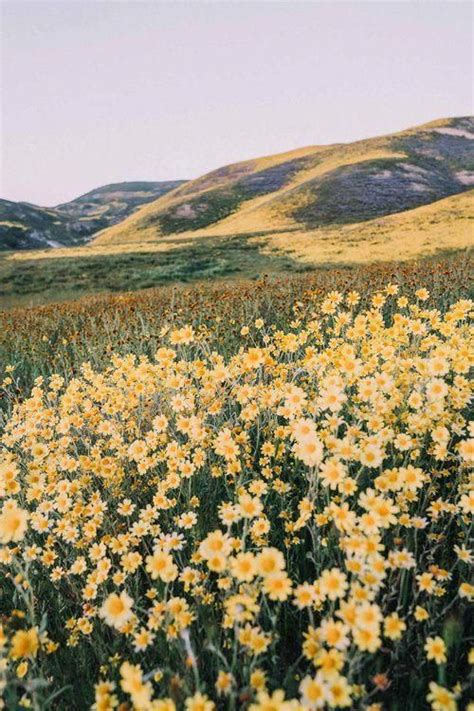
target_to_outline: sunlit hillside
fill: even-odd
[[[175,235],[206,236],[268,234],[298,230],[302,235],[323,227],[351,225],[420,207],[466,191],[474,183],[474,119],[465,117],[440,120],[394,134],[346,144],[316,146],[227,166],[189,182],[139,210],[123,222],[98,233],[95,244],[109,244],[160,240]]]
[[[468,248],[474,244],[474,189],[421,207],[355,224],[305,231],[288,231],[251,239],[262,246],[264,253],[287,254],[299,261],[315,265],[319,263],[364,263],[394,260],[403,261],[432,255],[448,250]]]

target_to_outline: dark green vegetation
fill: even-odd
[[[421,158],[415,155],[408,160],[394,158],[369,161],[342,167],[332,172],[326,177],[316,180],[304,188],[305,197],[308,196],[308,204],[294,212],[293,216],[310,228],[336,224],[345,224],[363,221],[415,208],[461,192],[472,186],[462,186],[449,169],[435,158]]]
[[[0,250],[14,250],[45,247],[69,243],[82,242],[80,227],[76,229],[69,228],[69,222],[62,214],[58,213],[52,208],[44,208],[24,203],[18,203],[0,199]]]
[[[13,250],[60,246],[84,243],[96,232],[122,220],[138,207],[154,200],[181,185],[183,181],[166,181],[164,182],[132,182],[107,185],[91,191],[71,201],[52,208],[46,208],[26,203],[0,200],[0,250]]]
[[[79,297],[87,293],[130,291],[177,282],[191,282],[196,280],[240,276],[254,278],[269,272],[296,272],[307,271],[307,267],[284,256],[263,254],[257,245],[250,241],[252,235],[233,237],[204,238],[192,241],[185,241],[169,251],[155,252],[143,252],[77,257],[54,257],[50,259],[12,260],[0,257],[0,308],[16,304],[38,304],[46,301]]]

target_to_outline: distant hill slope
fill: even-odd
[[[100,232],[94,242],[101,245],[169,239],[173,235],[188,236],[269,235],[294,231],[302,234],[365,222],[388,215],[405,212],[469,190],[474,184],[474,117],[442,119],[397,133],[350,143],[308,147],[294,151],[226,166],[185,184],[138,210],[121,223]]]
[[[52,247],[83,244],[89,240],[94,233],[122,220],[143,204],[150,202],[181,185],[184,181],[166,181],[164,182],[131,182],[112,184],[97,188],[69,202],[50,208],[42,207],[22,202],[16,202],[0,199],[0,249],[9,250],[28,249],[42,247]]]
[[[323,264],[358,264],[392,260],[403,261],[452,252],[474,245],[474,188],[426,205],[362,222],[308,230],[281,232],[275,234],[250,238],[249,242],[261,250],[264,255],[279,257],[287,256],[301,263],[310,265]]]

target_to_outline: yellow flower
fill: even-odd
[[[220,671],[217,678],[215,686],[217,691],[220,695],[230,693],[231,688],[234,682],[234,679],[231,673],[222,671]]]
[[[294,604],[300,609],[312,606],[316,598],[315,589],[313,585],[309,583],[304,583],[295,587],[294,596]]]
[[[259,691],[257,698],[257,703],[251,704],[249,707],[249,711],[290,711],[294,706],[290,701],[286,701],[284,691],[279,689],[270,694],[265,691]]]
[[[346,574],[337,568],[332,568],[332,569],[323,571],[323,572],[320,578],[320,590],[322,595],[326,596],[333,601],[343,596],[348,586]]]
[[[178,577],[178,567],[174,564],[172,555],[162,550],[156,549],[152,555],[146,557],[146,569],[153,580],[159,578],[165,582],[170,582],[174,580]]]
[[[128,662],[124,662],[120,668],[121,680],[120,685],[123,690],[131,696],[134,706],[141,711],[149,708],[152,694],[152,688],[149,682],[144,682],[141,668],[137,665],[133,665]]]
[[[107,597],[102,606],[99,613],[106,623],[114,628],[119,629],[132,617],[132,613],[133,599],[128,595],[126,591],[122,591],[120,594],[112,593]]]
[[[257,567],[255,557],[252,553],[248,552],[246,553],[240,553],[230,561],[230,568],[233,576],[238,580],[242,582],[250,582],[255,576],[257,572]]]
[[[244,366],[249,369],[256,369],[262,364],[264,356],[262,349],[258,348],[250,348],[244,355],[242,361]]]
[[[7,500],[4,504],[0,516],[0,543],[5,544],[11,542],[17,542],[23,539],[27,529],[28,515],[27,511],[19,508],[14,500]]]
[[[420,622],[429,619],[429,615],[428,611],[424,608],[420,606],[416,606],[416,608],[414,614],[415,619]]]
[[[457,705],[454,694],[447,689],[434,682],[430,682],[429,687],[430,690],[428,694],[427,699],[430,703],[433,711],[456,711]]]
[[[215,704],[205,695],[199,692],[197,692],[193,697],[189,697],[185,702],[185,707],[186,711],[213,711],[215,708]]]
[[[428,637],[424,646],[426,654],[428,660],[434,660],[438,664],[442,664],[447,661],[446,650],[446,646],[442,638],[438,636],[434,637]]]
[[[323,649],[319,651],[313,661],[314,661],[315,665],[320,668],[324,678],[326,678],[336,672],[341,671],[345,662],[345,657],[344,652],[334,648],[327,650]]]
[[[16,674],[18,678],[24,678],[28,671],[28,663],[25,661],[19,664],[16,671]]]
[[[263,510],[263,505],[258,497],[253,497],[248,494],[242,494],[239,498],[238,503],[241,516],[245,518],[254,518],[260,516]]]
[[[337,489],[343,482],[347,472],[347,468],[341,462],[334,458],[329,459],[321,465],[319,475],[324,486],[326,486],[333,490]]]
[[[291,592],[292,583],[289,577],[282,570],[268,575],[264,578],[263,587],[264,591],[268,596],[270,600],[276,600],[283,601],[287,599]]]
[[[474,463],[474,437],[466,440],[461,441],[459,445],[459,452],[461,457],[468,463]]]
[[[253,689],[257,691],[260,691],[264,689],[266,685],[266,674],[263,669],[257,668],[251,673],[250,678],[250,684]]]
[[[374,444],[367,444],[362,450],[360,456],[360,463],[367,467],[374,468],[379,467],[382,462],[384,458],[383,452],[381,448]]]
[[[283,554],[278,549],[274,548],[266,547],[257,555],[257,569],[260,576],[265,577],[284,570],[285,566],[285,560]]]
[[[299,690],[301,695],[304,708],[312,710],[323,708],[329,699],[328,690],[327,686],[321,673],[318,673],[315,678],[307,676],[303,679],[299,687]]]
[[[142,459],[146,456],[147,452],[147,444],[142,440],[137,440],[132,443],[128,449],[128,456],[133,460],[138,461]]]
[[[330,707],[344,708],[352,705],[351,694],[351,688],[344,676],[334,675],[336,676],[328,678],[328,702]]]
[[[399,639],[402,635],[402,634],[406,629],[406,623],[402,620],[401,620],[396,612],[393,613],[384,619],[384,632],[385,636],[393,640]]]
[[[328,646],[338,649],[346,649],[349,645],[349,626],[340,621],[336,621],[331,618],[327,618],[322,621],[319,631],[321,639],[325,641]]]
[[[12,659],[27,658],[35,657],[38,651],[39,645],[39,636],[36,628],[32,628],[29,630],[20,630],[15,633],[12,638],[11,643],[10,655]]]

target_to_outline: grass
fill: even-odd
[[[76,298],[82,295],[103,292],[131,291],[174,283],[185,283],[198,280],[242,276],[253,278],[268,272],[283,272],[302,271],[306,268],[287,255],[265,255],[257,244],[251,241],[252,236],[246,237],[209,238],[170,244],[168,251],[154,251],[152,246],[148,252],[138,250],[128,253],[114,253],[113,249],[107,254],[97,254],[93,248],[76,249],[70,258],[64,249],[59,257],[41,251],[38,256],[23,254],[20,259],[14,256],[0,258],[0,307],[9,308],[13,306],[38,304],[58,299],[58,294]]]
[[[204,196],[195,198],[186,203],[187,216],[181,214],[179,208],[174,208],[162,213],[156,219],[151,217],[144,221],[144,228],[155,223],[159,225],[161,233],[165,235],[184,232],[191,230],[199,230],[223,219],[237,210],[242,203],[251,196],[249,192],[237,184],[224,191],[207,191]]]
[[[276,254],[286,254],[301,262],[308,264],[344,262],[349,263],[362,263],[391,260],[395,257],[402,260],[418,259],[454,250],[469,249],[472,244],[474,224],[474,191],[464,192],[417,208],[351,225],[308,230],[293,229],[256,238],[264,251],[271,250]]]

